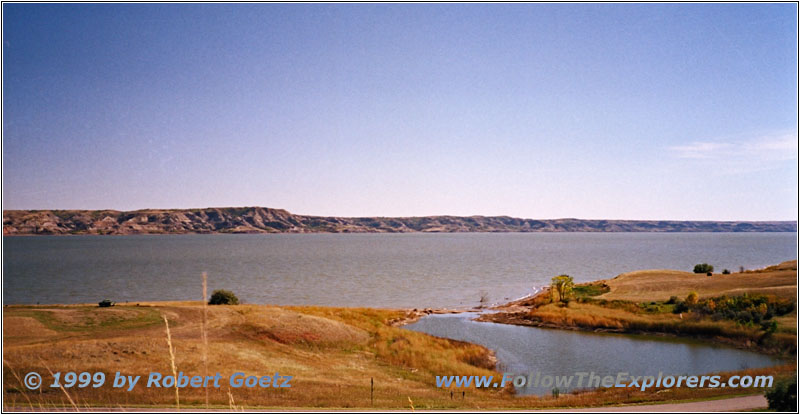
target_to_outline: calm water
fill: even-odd
[[[40,237],[3,237],[3,304],[96,302],[104,298],[118,301],[199,299],[202,293],[200,272],[208,271],[210,289],[221,288],[232,290],[246,302],[255,303],[390,307],[452,307],[477,305],[481,292],[487,292],[492,303],[520,297],[532,291],[532,287],[548,284],[551,276],[566,272],[581,281],[612,277],[626,271],[651,268],[691,269],[698,262],[712,263],[718,270],[761,267],[796,258],[796,233],[480,233],[472,234],[369,234],[175,235]]]
[[[765,367],[780,363],[778,359],[741,350],[679,339],[610,334],[603,334],[547,329],[471,321],[475,314],[466,313],[455,315],[430,315],[405,328],[438,336],[480,344],[494,350],[498,359],[498,371],[526,375],[539,373],[543,376],[569,376],[579,372],[593,372],[600,376],[615,376],[619,372],[626,372],[633,376],[658,376],[660,371],[665,375],[695,375],[757,367]],[[553,388],[518,388],[518,394],[549,394]]]

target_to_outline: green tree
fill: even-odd
[[[574,287],[573,278],[567,275],[558,275],[560,276],[553,277],[551,286],[561,302],[566,303]]]
[[[220,289],[214,291],[211,296],[209,300],[208,304],[213,305],[235,305],[239,304],[239,301],[235,294],[230,291]]]
[[[770,410],[781,412],[797,412],[797,383],[796,378],[794,379],[778,381],[773,388],[769,390],[764,394],[767,399]]]
[[[708,273],[713,272],[714,268],[713,266],[706,263],[701,263],[703,264],[699,264],[695,265],[694,269],[694,273]]]

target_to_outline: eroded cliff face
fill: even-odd
[[[366,217],[356,218],[295,215],[285,210],[258,207],[167,210],[153,209],[132,211],[98,210],[9,210],[3,212],[3,235],[57,235],[78,234],[111,235],[143,234],[230,233],[321,233],[432,232],[797,232],[797,222],[735,222],[679,221],[593,220],[567,219],[540,220],[512,218],[505,216],[490,217],[478,216],[464,217],[446,216],[386,218],[382,217]]]

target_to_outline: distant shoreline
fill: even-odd
[[[505,216],[467,216],[385,217],[333,217],[297,215],[284,210],[260,207],[229,207],[196,209],[149,209],[133,211],[99,210],[7,210],[3,212],[3,235],[122,235],[145,234],[247,234],[270,233],[461,233],[465,232],[490,233],[568,232],[606,233],[645,232],[673,233],[694,232],[797,232],[797,221],[707,221],[564,219],[524,219]]]

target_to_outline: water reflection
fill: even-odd
[[[447,338],[480,344],[495,351],[498,362],[499,371],[526,375],[538,373],[553,376],[569,376],[579,372],[593,372],[599,376],[615,375],[619,372],[626,372],[634,376],[656,376],[661,372],[665,375],[694,375],[725,371],[771,366],[780,363],[779,359],[742,350],[684,339],[559,330],[472,321],[476,313],[430,315],[413,324],[406,326],[407,329]],[[551,388],[519,388],[520,394],[545,394],[551,392]]]

